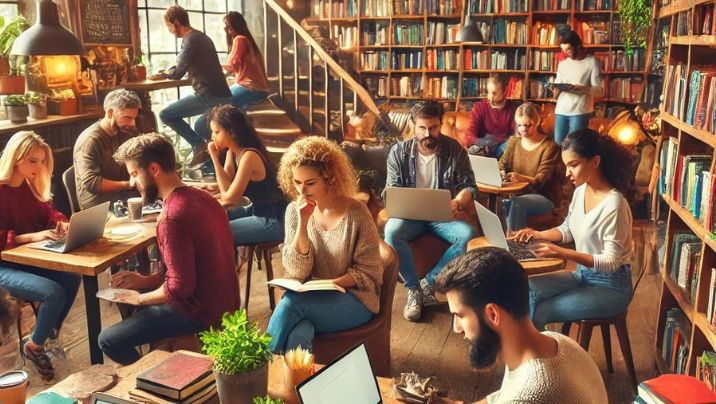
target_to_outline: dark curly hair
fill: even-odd
[[[601,134],[594,130],[588,128],[584,128],[571,133],[563,140],[562,147],[562,151],[571,150],[581,157],[591,159],[596,156],[600,156],[600,160],[599,169],[606,181],[626,196],[634,176],[634,155],[615,140],[609,136]]]
[[[208,115],[207,124],[214,122],[229,133],[238,146],[243,149],[251,148],[258,150],[266,163],[270,165],[270,162],[267,149],[259,137],[255,129],[241,109],[236,106],[228,104],[222,104],[216,106],[211,109]]]
[[[437,118],[441,120],[444,112],[443,106],[439,102],[433,101],[418,101],[410,110],[412,122],[414,123],[419,118]]]

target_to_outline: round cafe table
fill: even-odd
[[[544,273],[553,272],[559,270],[564,269],[565,265],[565,260],[558,258],[546,258],[533,261],[520,261],[520,262],[528,276]],[[484,236],[483,236],[472,239],[468,244],[467,250],[469,251],[478,248],[492,246]]]
[[[499,216],[497,205],[497,197],[500,195],[508,196],[519,192],[525,189],[530,184],[525,181],[516,181],[514,182],[507,183],[501,187],[496,187],[479,183],[476,184],[479,192],[484,193],[488,195],[488,208]]]

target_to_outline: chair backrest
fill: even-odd
[[[66,170],[65,170],[62,176],[63,183],[67,194],[71,211],[75,213],[81,210],[77,196],[76,188],[75,171],[73,166],[71,166]]]
[[[380,297],[380,309],[379,316],[387,316],[388,324],[390,324],[390,318],[392,311],[392,306],[399,270],[398,257],[394,249],[382,240],[381,239],[379,246],[380,253],[383,263],[383,280]]]

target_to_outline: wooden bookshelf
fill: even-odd
[[[711,296],[711,269],[716,267],[716,236],[694,214],[671,196],[662,194],[660,206],[669,215],[666,224],[665,256],[661,270],[663,281],[662,293],[659,305],[655,344],[656,366],[660,372],[666,372],[664,359],[660,356],[666,313],[671,307],[679,307],[691,323],[688,358],[686,368],[687,375],[695,375],[697,358],[706,350],[716,351],[716,328],[707,316],[709,300]],[[675,80],[668,80],[669,65],[683,65],[688,85],[693,71],[700,70],[716,57],[716,35],[695,35],[689,30],[681,35],[676,23],[689,12],[693,19],[689,24],[696,25],[696,8],[709,4],[716,4],[716,0],[676,0],[661,8],[658,14],[659,19],[666,19],[671,28],[667,51],[663,93],[666,98],[668,89],[675,89]],[[673,97],[667,97],[661,106],[662,126],[662,136],[676,139],[676,143],[663,141],[663,147],[669,143],[676,146],[676,158],[687,155],[711,155],[711,161],[706,166],[710,174],[716,174],[716,160],[713,155],[716,148],[716,134],[695,127],[687,122],[687,115],[691,86],[687,86],[683,94],[685,102],[672,104]],[[675,233],[687,231],[696,235],[701,250],[695,269],[695,295],[694,299],[671,278],[671,266],[676,252],[672,251]]]
[[[592,23],[600,20],[606,27],[601,34],[607,37],[606,43],[584,43],[589,52],[607,54],[603,68],[604,96],[595,101],[619,104],[638,104],[647,82],[646,66],[648,62],[648,51],[642,50],[640,69],[613,70],[614,59],[624,46],[619,43],[613,43],[615,26],[619,19],[615,0],[609,2],[611,9],[599,10],[580,10],[583,0],[566,0],[567,8],[558,10],[546,10],[538,9],[539,0],[519,0],[514,2],[519,9],[506,11],[496,9],[497,4],[505,4],[499,0],[474,0],[473,11],[481,4],[490,4],[492,8],[469,14],[472,19],[489,27],[490,34],[485,43],[478,44],[472,43],[457,44],[448,42],[447,38],[440,44],[429,43],[430,27],[434,24],[461,26],[469,0],[428,0],[417,2],[398,0],[312,0],[311,15],[306,21],[313,24],[326,24],[332,37],[349,50],[355,53],[355,64],[359,73],[381,74],[384,79],[382,87],[368,88],[378,100],[402,100],[415,98],[407,93],[394,93],[394,78],[405,76],[407,72],[421,79],[424,87],[426,79],[442,75],[448,80],[456,80],[457,88],[451,90],[455,97],[448,97],[442,94],[439,100],[453,104],[458,110],[463,101],[468,102],[484,97],[483,92],[476,96],[465,91],[464,79],[468,77],[487,77],[490,73],[498,72],[523,80],[520,100],[538,102],[549,102],[554,100],[541,96],[530,94],[530,82],[535,81],[546,81],[557,72],[532,70],[533,51],[544,51],[561,52],[558,43],[540,43],[533,30],[537,23],[552,24],[565,23],[580,33],[581,22]],[[427,53],[429,51],[456,51],[456,68],[449,71],[427,69]],[[506,40],[495,43],[494,37],[495,29],[502,21],[523,24],[524,34],[521,41]],[[414,51],[422,53],[422,67],[418,69],[395,69],[393,63],[396,53]],[[422,28],[421,44],[404,45],[396,43],[396,30],[415,25]],[[466,67],[467,49],[487,50],[487,66],[471,69]],[[627,85],[632,96],[626,99],[611,94],[610,81],[620,79],[633,79],[635,84]],[[388,68],[377,71],[375,66],[364,62],[364,54],[372,55],[384,50]],[[502,59],[513,61],[517,58],[525,61],[518,66],[499,66],[495,64],[497,52],[503,52]],[[395,14],[394,4],[404,5],[422,3],[423,9],[414,14],[405,14],[404,7],[395,6],[401,14]],[[347,27],[353,28],[355,40],[348,45],[344,37],[335,37]],[[442,14],[428,10],[429,5],[435,3],[453,7]],[[366,36],[383,32],[383,43],[377,46],[372,41],[366,42]],[[375,6],[367,14],[364,9],[369,5]]]

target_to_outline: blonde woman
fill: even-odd
[[[335,285],[346,289],[346,293],[335,291],[318,291],[302,293],[287,291],[277,306],[269,322],[268,331],[273,337],[270,348],[274,353],[282,353],[299,345],[311,350],[314,333],[328,333],[354,328],[366,323],[379,311],[379,297],[382,278],[382,264],[379,252],[379,236],[366,205],[352,197],[356,191],[356,175],[347,157],[335,143],[325,138],[311,136],[293,143],[281,159],[278,176],[280,186],[292,202],[287,206],[285,222],[285,239],[282,255],[285,277],[305,281],[312,279],[331,279]]]
[[[500,169],[506,172],[509,181],[527,181],[529,185],[522,194],[503,200],[503,208],[507,215],[508,230],[518,230],[527,226],[527,217],[543,214],[552,210],[561,197],[560,186],[557,175],[557,170],[559,158],[559,149],[555,142],[546,135],[538,130],[541,119],[538,107],[531,103],[524,103],[517,108],[515,115],[516,131],[517,135],[509,139],[504,153],[499,161]]]
[[[53,207],[51,202],[50,181],[53,169],[53,158],[50,148],[39,135],[29,131],[21,131],[11,137],[0,157],[0,250],[6,250],[22,244],[44,240],[61,238],[67,230],[67,218]],[[51,380],[54,376],[54,368],[45,351],[44,345],[48,337],[55,338],[75,299],[81,279],[79,275],[62,272],[42,270],[35,267],[11,264],[0,260],[0,285],[6,288],[15,297],[23,300],[40,302],[35,329],[29,338],[22,340],[22,354],[33,363],[44,380]]]

